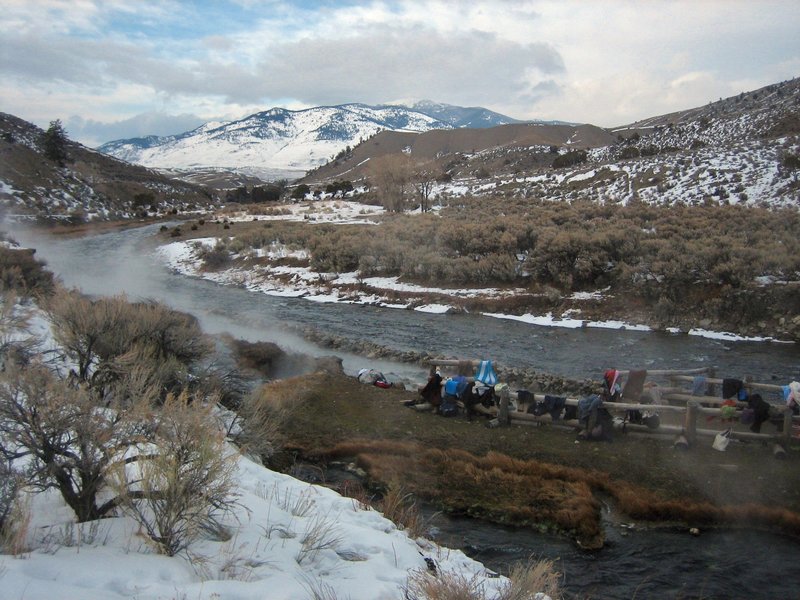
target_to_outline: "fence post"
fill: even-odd
[[[692,447],[696,442],[696,430],[697,426],[696,421],[698,413],[698,403],[693,400],[687,401],[684,427],[684,431],[688,442]]]
[[[500,393],[500,402],[498,410],[498,420],[501,425],[507,425],[510,423],[509,406],[510,393],[507,387],[504,387]]]
[[[783,442],[788,445],[791,441],[792,433],[793,417],[793,413],[790,407],[784,407],[783,432]]]

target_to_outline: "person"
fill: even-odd
[[[603,379],[603,387],[601,397],[604,402],[618,402],[621,394],[621,384],[620,386],[621,373],[615,369],[609,369],[604,372]]]
[[[412,400],[405,403],[407,406],[422,405],[426,404],[430,407],[437,407],[441,403],[442,381],[442,377],[438,368],[434,366],[430,370],[428,379],[425,385],[418,388],[420,398],[416,400]]]

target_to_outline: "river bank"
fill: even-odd
[[[666,326],[650,307],[631,300],[627,294],[609,288],[563,295],[551,288],[538,292],[512,287],[447,287],[416,283],[385,276],[364,276],[357,272],[322,272],[309,267],[309,252],[274,242],[265,247],[249,248],[236,240],[259,236],[264,226],[277,221],[297,221],[299,214],[311,227],[323,223],[367,227],[376,224],[359,214],[364,205],[344,202],[329,203],[319,202],[302,208],[302,212],[295,206],[272,215],[237,214],[199,220],[188,226],[164,227],[159,236],[160,254],[168,267],[179,273],[275,296],[303,298],[317,303],[351,303],[437,314],[475,314],[557,328],[593,328],[638,331],[655,331],[731,341],[765,341],[793,343],[797,336],[769,334],[769,331],[790,331],[796,325],[800,335],[800,316],[794,321],[781,318],[774,328],[764,321],[749,323],[743,320],[735,330],[726,330],[723,323],[686,310],[673,320],[677,325]]]
[[[792,566],[800,557],[800,490],[796,482],[797,447],[791,450],[787,461],[774,460],[769,448],[751,444],[734,445],[722,454],[702,444],[685,453],[675,449],[669,440],[618,435],[610,442],[577,442],[575,433],[554,427],[486,427],[487,420],[468,421],[462,416],[449,419],[402,406],[414,393],[395,388],[383,389],[358,383],[350,376],[321,374],[274,383],[292,388],[298,401],[286,426],[286,446],[275,458],[281,469],[356,496],[378,498],[389,488],[402,489],[423,511],[424,526],[430,537],[466,553],[503,573],[516,564],[549,558],[563,574],[564,598],[585,600],[591,598],[627,599],[637,597],[718,599],[792,596],[800,582]]]
[[[672,316],[669,326],[655,311],[623,290],[600,289],[563,295],[550,287],[535,294],[526,289],[510,287],[442,287],[403,281],[396,277],[367,277],[355,272],[333,273],[316,271],[308,267],[309,252],[293,250],[280,244],[239,253],[244,247],[229,243],[237,237],[248,238],[270,223],[299,221],[310,227],[325,225],[368,227],[376,225],[382,213],[381,208],[348,201],[319,201],[312,203],[282,206],[253,214],[235,208],[216,214],[171,216],[141,220],[38,227],[39,231],[58,237],[95,235],[162,223],[156,241],[161,247],[159,254],[169,267],[182,274],[281,297],[296,297],[319,303],[351,303],[429,313],[474,314],[555,328],[597,328],[617,330],[662,332],[667,334],[697,336],[725,341],[765,341],[779,343],[794,343],[800,335],[800,319],[776,308],[774,318],[749,321],[741,314],[734,327],[730,321],[712,319],[688,309]],[[221,245],[226,256],[211,267],[206,258],[210,250]],[[786,286],[765,284],[759,293],[768,295],[771,288],[781,289]],[[766,296],[757,304],[771,303]]]

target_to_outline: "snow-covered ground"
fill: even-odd
[[[192,545],[187,554],[170,557],[157,554],[131,518],[119,517],[78,525],[55,491],[35,495],[31,504],[33,518],[29,528],[28,550],[16,555],[0,555],[0,596],[8,600],[80,600],[147,599],[289,600],[319,598],[360,600],[401,599],[410,575],[428,570],[426,559],[434,561],[438,571],[460,574],[485,589],[490,599],[508,580],[495,574],[459,551],[444,548],[424,539],[412,539],[381,514],[327,488],[306,483],[267,469],[241,455],[236,460],[237,502],[233,515],[225,522],[232,536],[226,541],[203,540]],[[316,533],[322,540],[317,549],[307,540]]]
[[[230,537],[224,540],[210,537],[193,542],[187,551],[172,558],[158,553],[134,520],[124,515],[79,525],[56,489],[28,495],[26,504],[31,516],[21,548],[16,554],[0,554],[0,596],[5,600],[157,600],[184,599],[247,600],[348,599],[353,600],[402,599],[410,578],[429,572],[433,565],[438,573],[451,574],[472,582],[492,599],[510,582],[459,551],[441,547],[424,538],[413,539],[383,515],[326,487],[310,484],[265,468],[240,452],[232,443],[225,444],[235,463],[233,511],[222,521]],[[14,310],[30,315],[30,327],[1,332],[9,341],[38,337],[41,349],[55,344],[46,317],[34,306],[17,305]],[[220,422],[229,420],[229,415],[220,412]]]

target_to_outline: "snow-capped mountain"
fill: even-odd
[[[277,108],[254,114],[240,120],[224,123],[208,123],[192,131],[177,135],[162,137],[153,136],[109,142],[99,147],[99,151],[127,161],[155,168],[188,170],[206,168],[248,170],[268,178],[301,176],[308,170],[325,163],[336,154],[383,130],[414,132],[454,128],[451,124],[415,110],[400,106],[370,106],[362,104],[346,104],[337,106],[319,107],[295,111]]]
[[[455,128],[487,128],[496,126],[523,122],[482,107],[463,107],[442,103],[438,103],[427,100],[422,100],[416,102],[405,104],[411,109],[436,119],[450,124]]]

